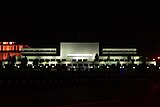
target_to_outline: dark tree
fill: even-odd
[[[50,60],[48,59],[47,59],[45,60],[47,64]]]
[[[0,68],[2,68],[2,60],[0,60]]]
[[[28,62],[28,60],[26,56],[24,57],[26,58],[22,58],[21,61],[21,65],[23,66],[27,66]]]
[[[108,61],[110,60],[110,53],[108,52],[107,62]]]
[[[38,59],[34,59],[33,61],[33,65],[36,66],[38,66],[39,60]]]
[[[140,57],[140,59],[144,65],[146,62],[146,55],[145,57],[144,55]]]
[[[131,61],[131,56],[129,56],[127,57],[128,61]]]
[[[99,56],[97,52],[95,56],[95,61],[99,61]]]
[[[11,65],[12,57],[11,58],[10,54],[8,54],[8,59],[7,59],[9,67]]]
[[[120,67],[121,65],[119,61],[117,63],[117,67]]]
[[[14,55],[11,60],[11,65],[15,65],[16,63],[16,55]]]
[[[28,60],[26,56],[25,56],[24,60],[25,58],[25,64],[28,64]]]
[[[44,59],[40,59],[40,63],[44,62]]]
[[[132,64],[134,64],[134,59],[131,59]]]

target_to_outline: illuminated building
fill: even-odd
[[[137,49],[135,48],[107,48],[101,47],[100,48],[99,43],[91,42],[88,43],[84,42],[61,42],[59,48],[56,47],[52,48],[23,48],[21,51],[21,52],[23,56],[27,56],[28,60],[28,64],[32,64],[34,59],[38,59],[39,60],[39,64],[46,65],[44,64],[51,65],[61,64],[64,65],[81,65],[79,64],[88,65],[94,64],[103,65],[110,65],[114,64],[116,65],[118,63],[122,65],[134,64],[138,65],[142,63],[141,58],[141,56],[137,54]],[[145,63],[156,65],[156,61],[152,61],[148,61]],[[98,54],[99,58],[99,60],[97,61],[95,61],[95,55]]]
[[[3,64],[7,64],[7,60],[6,62],[5,59],[7,59],[9,55],[12,56],[16,55],[17,56],[16,59],[17,59],[16,64],[20,64],[23,57],[26,56],[28,60],[28,64],[33,64],[33,60],[36,59],[40,60],[38,61],[39,65],[49,65],[54,66],[57,64],[75,67],[78,65],[87,65],[85,66],[92,65],[117,65],[118,63],[121,65],[126,65],[131,64],[138,65],[142,63],[141,56],[137,54],[137,49],[135,48],[109,48],[101,47],[100,48],[99,43],[91,42],[61,42],[59,47],[41,48],[43,47],[33,48],[28,47],[30,46],[17,44],[14,42],[0,42],[0,60],[4,60],[3,62]],[[145,62],[148,64],[156,65],[156,61],[154,60],[150,61]],[[96,53],[98,56],[98,60],[95,60]]]
[[[21,51],[23,48],[27,48],[29,46],[25,45],[21,45],[17,44],[14,42],[0,42],[0,60],[6,60],[10,54],[10,56],[12,56],[16,55],[17,56],[21,56]]]

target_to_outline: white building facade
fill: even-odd
[[[141,56],[137,54],[137,49],[135,48],[105,48],[101,47],[100,49],[99,43],[95,42],[62,42],[60,43],[60,47],[59,51],[57,48],[23,48],[21,52],[23,56],[21,57],[26,56],[28,59],[28,64],[33,64],[33,60],[36,59],[40,60],[39,61],[39,64],[43,65],[47,64],[48,65],[53,65],[55,66],[57,64],[63,65],[62,64],[67,66],[70,65],[72,66],[74,63],[74,65],[78,64],[85,65],[93,64],[106,65],[110,65],[114,64],[115,65],[118,63],[122,65],[134,64],[138,65],[142,63],[141,58]],[[145,62],[149,65],[152,64],[152,65],[156,65],[156,61],[149,61]],[[99,58],[99,60],[97,61],[95,61],[95,55],[98,54]],[[17,61],[17,64],[21,63],[19,62],[21,61]]]

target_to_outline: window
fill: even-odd
[[[51,60],[49,59],[45,59],[46,62],[49,62]]]
[[[66,61],[66,59],[62,59],[62,61]]]
[[[83,61],[81,60],[83,59],[78,59],[79,62]]]
[[[88,59],[83,59],[84,62],[88,61],[86,60]]]
[[[33,61],[33,59],[29,59],[29,61]]]
[[[51,66],[55,66],[55,64],[51,64]]]
[[[76,62],[76,59],[72,59],[73,62]]]
[[[122,64],[122,66],[126,66],[126,64]]]
[[[77,66],[77,64],[73,64],[73,66]]]
[[[103,61],[103,59],[99,59],[99,61]]]
[[[115,61],[119,61],[119,59],[115,59]]]
[[[40,59],[40,62],[44,62],[44,59]]]
[[[78,66],[83,66],[83,64],[78,64]]]
[[[51,59],[51,61],[55,61],[55,59]]]
[[[110,59],[110,61],[114,61],[114,59]]]
[[[91,66],[93,66],[93,64],[88,65]]]
[[[68,66],[73,66],[70,64],[68,64]]]
[[[45,64],[45,66],[49,66],[49,64]]]
[[[56,61],[60,61],[60,59],[56,59]]]
[[[120,59],[120,61],[124,61],[124,59]]]

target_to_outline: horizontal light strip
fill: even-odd
[[[56,54],[56,52],[20,52],[23,54]]]
[[[137,52],[101,52],[104,54],[137,54]]]
[[[103,48],[102,51],[137,51],[137,49],[135,48]]]
[[[82,57],[86,56],[89,57],[87,56],[91,57],[94,55],[90,54],[68,54],[67,56],[75,57],[79,56],[77,57]]]
[[[26,50],[30,51],[28,50],[52,50],[56,51],[56,48],[23,48],[24,52]]]

